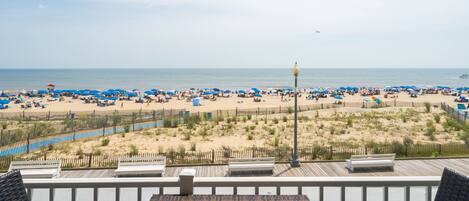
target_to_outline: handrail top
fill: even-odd
[[[274,182],[400,182],[398,181],[406,182],[419,181],[417,182],[434,181],[440,181],[441,177],[439,176],[368,176],[366,177],[195,177],[193,182],[208,183],[212,182],[217,183],[242,182],[259,182],[263,183]],[[25,179],[23,180],[25,184],[29,184],[48,183],[52,184],[69,183],[153,183],[178,182],[179,177],[134,177],[132,178],[65,178],[43,179]]]

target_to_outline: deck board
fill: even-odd
[[[345,168],[345,162],[324,162],[302,163],[300,168],[292,168],[287,164],[284,163],[275,165],[272,176],[278,177],[293,176],[364,176],[437,176],[441,175],[443,168],[448,167],[467,175],[469,175],[469,158],[459,158],[457,159],[435,159],[413,160],[396,160],[394,171],[385,168],[381,168],[362,170],[352,173]],[[219,165],[215,166],[200,166],[178,167],[167,167],[164,177],[176,177],[180,171],[185,168],[195,168],[197,171],[196,177],[227,177],[227,165]],[[63,170],[60,177],[67,178],[98,178],[113,177],[114,171],[113,169],[91,169],[87,170]],[[266,176],[265,174],[255,175],[252,174],[244,176]]]

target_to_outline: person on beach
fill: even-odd
[[[121,106],[122,109],[124,105],[124,104],[122,101]]]

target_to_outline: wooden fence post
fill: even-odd
[[[442,144],[438,144],[438,152],[440,156],[442,153]]]
[[[3,140],[3,131],[4,133],[3,129],[3,127],[0,131],[0,146],[4,145],[2,144]]]
[[[211,163],[214,164],[215,162],[215,151],[216,150],[212,149],[211,156]]]
[[[333,159],[333,147],[331,146],[329,147],[330,155],[330,159]]]
[[[154,127],[157,127],[156,118],[156,114],[155,110],[153,110],[152,115],[152,120],[155,122]]]
[[[408,146],[409,145],[405,144],[405,157],[408,157]]]
[[[366,145],[365,147],[365,155],[369,154],[368,153],[368,150]]]
[[[92,163],[92,155],[94,154],[90,153],[89,156],[88,167],[91,167]]]

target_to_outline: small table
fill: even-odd
[[[192,195],[188,196],[170,195],[153,195],[150,201],[310,201],[305,195]]]

